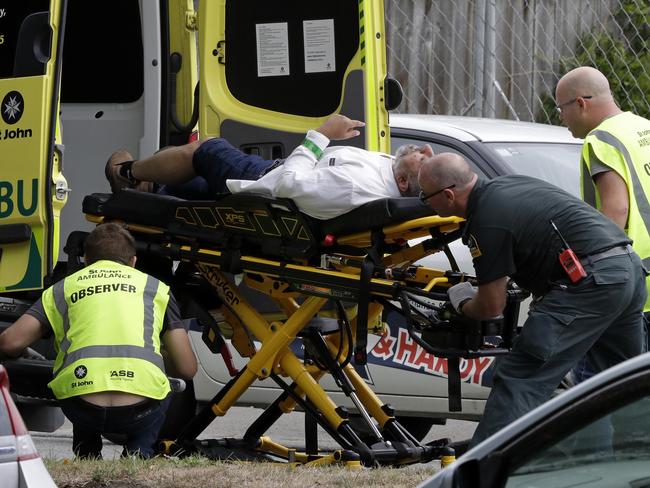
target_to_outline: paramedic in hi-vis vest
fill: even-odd
[[[191,379],[197,371],[197,364],[184,324],[180,319],[177,307],[167,285],[135,269],[136,256],[133,237],[119,225],[110,223],[98,226],[88,236],[84,245],[86,267],[46,289],[39,300],[0,336],[0,351],[10,356],[20,355],[27,346],[42,337],[53,335],[57,353],[53,370],[53,379],[49,384],[65,415],[73,423],[73,450],[79,458],[101,458],[102,434],[118,436],[124,440],[123,456],[134,455],[150,458],[171,397],[168,375]]]
[[[583,199],[598,209],[626,232],[633,242],[633,248],[640,257],[646,269],[650,268],[650,120],[620,109],[613,98],[607,78],[597,69],[586,66],[574,69],[563,76],[556,86],[556,107],[564,123],[575,138],[584,138],[581,162],[581,178]],[[644,307],[647,327],[650,316],[650,296]],[[650,286],[650,277],[646,277],[646,283]]]

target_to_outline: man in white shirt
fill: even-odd
[[[114,192],[126,186],[150,191],[152,182],[165,185],[159,192],[187,198],[214,198],[217,194],[246,192],[292,199],[303,212],[317,219],[331,219],[373,200],[406,196],[417,196],[420,190],[417,178],[422,161],[433,154],[430,146],[405,146],[398,151],[396,159],[389,155],[348,146],[328,147],[330,140],[344,140],[360,135],[357,129],[365,123],[336,114],[331,117],[316,130],[309,130],[305,139],[284,161],[269,161],[253,155],[244,154],[219,137],[166,149],[144,159],[133,162],[130,154],[125,151],[114,152],[106,165],[106,174]]]

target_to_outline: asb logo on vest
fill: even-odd
[[[134,378],[134,372],[130,370],[111,370],[110,373],[110,377],[113,378]]]
[[[76,368],[75,369],[74,374],[76,378],[80,379],[84,378],[87,374],[88,370],[87,369],[84,365],[80,365]]]

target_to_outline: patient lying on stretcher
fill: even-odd
[[[334,218],[373,200],[419,195],[418,173],[424,158],[433,155],[430,145],[420,146],[408,145],[400,147],[395,157],[389,155],[348,146],[327,147],[331,140],[345,140],[359,135],[357,128],[364,126],[362,122],[336,114],[323,123],[318,129],[309,131],[304,140],[285,160],[265,160],[258,156],[243,153],[221,138],[214,138],[165,149],[147,158],[134,161],[129,153],[123,150],[113,153],[107,163],[105,171],[113,192],[126,188],[157,192],[186,199],[212,199],[218,194],[248,192],[280,198],[291,198],[301,211],[317,219],[325,220]]]

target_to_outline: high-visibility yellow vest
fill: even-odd
[[[163,399],[170,391],[160,350],[160,334],[169,297],[169,288],[163,283],[131,267],[103,259],[58,282],[43,293],[42,301],[45,312],[53,328],[57,354],[54,365],[54,379],[48,384],[58,399],[105,391],[120,391],[157,399]]]
[[[602,208],[600,196],[591,176],[591,165],[594,157],[620,175],[627,184],[629,204],[628,218],[625,231],[633,241],[633,248],[643,261],[646,269],[650,269],[650,205],[648,195],[650,195],[650,120],[638,116],[630,112],[625,112],[618,115],[610,117],[589,133],[585,139],[581,158],[583,199],[598,209]],[[650,295],[643,310],[650,311]],[[650,291],[650,276],[645,280]]]

